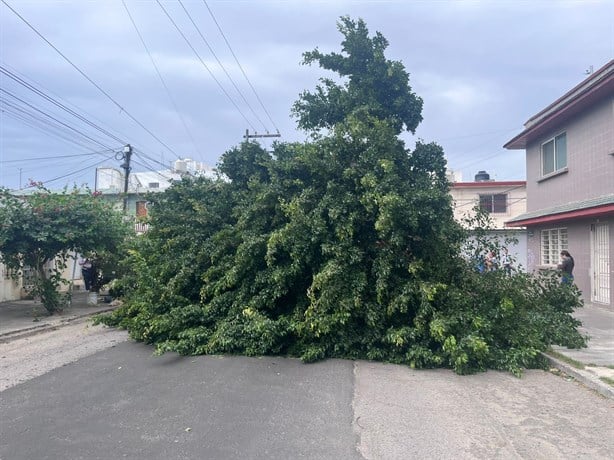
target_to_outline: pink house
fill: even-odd
[[[614,262],[614,60],[612,60],[557,100],[528,120],[523,131],[504,145],[506,149],[526,149],[527,191],[527,212],[506,222],[509,227],[526,227],[528,232],[527,263],[529,270],[552,269],[559,263],[560,250],[568,250],[575,259],[574,282],[582,292],[585,301],[613,307]]]

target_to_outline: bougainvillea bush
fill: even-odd
[[[218,166],[220,179],[186,179],[154,197],[149,232],[137,240],[125,263],[131,270],[122,280],[125,292],[124,306],[98,321],[128,329],[133,338],[155,345],[158,352],[174,351],[183,354],[239,353],[249,355],[284,354],[310,361],[333,357],[379,360],[419,367],[449,367],[462,374],[492,368],[520,373],[523,368],[541,366],[540,352],[553,343],[580,347],[584,342],[570,313],[580,305],[577,291],[561,286],[557,279],[500,271],[479,274],[462,248],[468,234],[453,218],[443,150],[437,144],[418,141],[410,150],[400,136],[403,131],[413,133],[421,120],[422,100],[412,92],[403,64],[385,59],[386,40],[379,32],[371,38],[364,22],[341,17],[338,27],[344,38],[341,53],[323,54],[317,50],[304,54],[306,64],[316,63],[339,77],[322,79],[314,92],[304,92],[292,109],[300,127],[311,135],[305,143],[277,143],[268,152],[254,142],[245,142],[223,155]]]
[[[53,192],[40,183],[32,182],[28,193],[18,195],[7,189],[0,188],[0,260],[17,276],[27,267],[32,270],[32,284],[27,286],[30,295],[41,300],[49,314],[62,310],[68,300],[67,295],[59,292],[59,286],[70,282],[62,277],[68,259],[75,253],[97,252],[100,256],[107,253],[117,254],[120,246],[128,234],[127,226],[122,217],[100,194],[75,187],[57,192]]]

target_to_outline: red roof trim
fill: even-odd
[[[481,181],[479,182],[454,182],[452,187],[481,187],[514,186],[526,186],[526,181]]]
[[[579,218],[597,217],[603,215],[614,214],[614,204],[599,206],[597,207],[549,215],[526,219],[518,221],[504,223],[508,227],[516,227],[534,225],[561,221]]]

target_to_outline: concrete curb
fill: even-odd
[[[42,333],[48,331],[57,329],[65,325],[94,316],[94,315],[111,312],[118,307],[110,307],[108,308],[94,311],[71,316],[62,318],[53,319],[45,323],[33,326],[0,333],[0,343],[6,343],[18,339]]]
[[[600,380],[599,377],[590,371],[586,370],[578,369],[567,363],[545,353],[541,354],[547,359],[551,366],[572,377],[577,381],[607,398],[614,400],[614,388],[606,383]]]

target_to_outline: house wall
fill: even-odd
[[[610,97],[577,116],[570,119],[556,131],[552,131],[527,146],[526,164],[527,178],[527,194],[530,198],[527,205],[527,211],[530,212],[568,203],[597,197],[614,193],[614,97]],[[541,180],[541,143],[564,131],[567,133],[567,172]]]
[[[23,288],[24,278],[20,277],[18,281],[14,281],[9,275],[8,271],[4,265],[0,263],[0,302],[19,300],[25,298],[26,292]],[[67,280],[72,281],[73,289],[83,289],[83,282],[81,274],[81,270],[76,260],[70,258],[67,262],[67,266],[62,272],[62,277]],[[64,292],[70,290],[70,285],[64,285],[62,284],[59,289],[60,291]]]
[[[454,212],[454,217],[457,221],[461,221],[465,216],[470,216],[474,215],[473,208],[479,204],[479,195],[484,194],[499,194],[506,193],[508,196],[507,202],[508,204],[506,213],[491,213],[490,216],[493,221],[494,228],[499,229],[505,229],[505,222],[517,216],[526,212],[526,198],[527,194],[525,186],[511,185],[500,185],[484,186],[484,183],[478,186],[471,186],[464,182],[462,186],[453,183],[450,192],[453,200]]]
[[[19,299],[21,295],[21,285],[19,281],[15,281],[10,277],[10,273],[4,264],[0,264],[0,302],[6,301],[15,300]]]
[[[553,224],[528,227],[527,252],[527,263],[529,271],[543,270],[547,269],[551,270],[557,268],[553,265],[547,266],[541,265],[541,230],[555,228],[566,228],[568,233],[568,250],[574,259],[575,263],[574,273],[574,282],[581,291],[584,301],[592,302],[592,274],[591,247],[591,225],[596,223],[607,224],[609,229],[609,258],[610,272],[609,277],[610,299],[606,306],[614,306],[614,218],[606,219],[586,219],[563,222]]]

